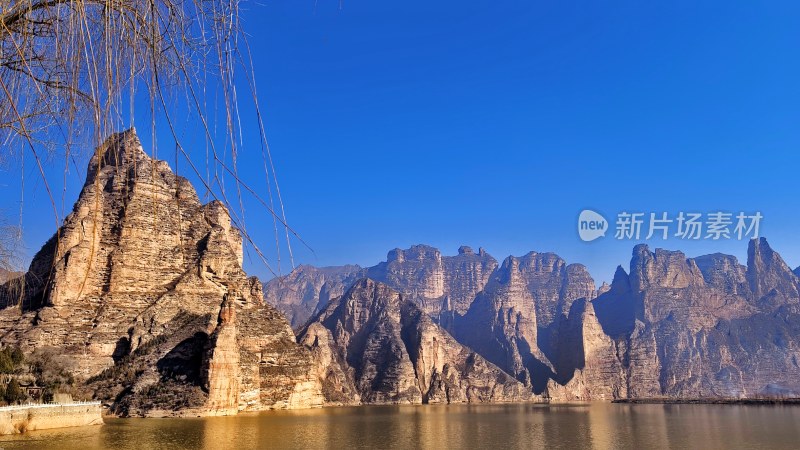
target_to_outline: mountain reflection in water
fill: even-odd
[[[314,448],[489,448],[493,449],[530,448],[654,449],[659,448],[796,448],[800,439],[800,406],[694,405],[629,405],[596,403],[589,405],[546,406],[529,404],[428,406],[380,406],[268,412],[227,417],[176,419],[108,419],[104,426],[32,432],[24,435],[0,437],[0,447],[6,450],[27,448],[69,450],[120,449],[248,449],[271,448],[303,449]]]

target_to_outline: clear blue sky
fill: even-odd
[[[295,243],[296,261],[315,265],[376,264],[392,248],[427,242],[453,255],[459,245],[483,246],[498,259],[531,251],[554,251],[569,261],[586,263],[597,282],[610,279],[617,264],[627,265],[634,241],[615,241],[611,235],[588,244],[577,239],[576,224],[579,211],[591,207],[612,219],[620,211],[762,212],[761,232],[794,268],[800,263],[800,242],[797,180],[800,163],[800,3],[789,1],[763,2],[550,2],[528,1],[418,2],[334,1],[330,0],[246,2],[245,29],[249,32],[266,126],[290,223],[316,251],[316,257]],[[28,249],[34,252],[53,231],[50,208],[41,191],[32,186],[23,218]],[[670,241],[650,240],[650,246],[684,250],[690,256],[719,251],[745,258],[746,241]],[[245,177],[263,178],[256,134],[245,135],[254,163],[241,165]],[[254,214],[248,229],[267,247],[272,237],[271,222]],[[0,208],[15,211],[18,195],[4,196]],[[268,272],[254,260],[246,268],[262,277]],[[17,181],[9,175],[10,194]]]

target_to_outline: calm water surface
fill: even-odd
[[[517,448],[618,449],[692,448],[793,449],[800,448],[800,406],[675,405],[634,405],[592,404],[562,406],[520,405],[363,407],[271,412],[216,418],[176,419],[110,419],[102,426],[33,432],[24,435],[0,437],[0,449],[57,449],[61,450],[128,449],[202,449],[319,448],[342,449],[367,448],[485,448],[501,450]]]

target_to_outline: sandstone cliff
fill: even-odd
[[[596,316],[592,303],[585,299],[579,299],[572,303],[568,317],[561,321],[558,336],[556,365],[559,369],[555,379],[548,380],[547,393],[551,401],[613,400],[627,397],[626,373],[620,360],[618,346],[603,330]]]
[[[264,285],[265,300],[286,314],[296,329],[302,326],[309,317],[322,309],[330,300],[343,294],[356,280],[366,276],[386,284],[404,295],[446,328],[451,329],[455,317],[466,313],[478,292],[482,290],[498,264],[496,260],[482,249],[477,252],[466,246],[460,247],[456,256],[442,256],[439,250],[425,245],[415,245],[408,249],[395,249],[389,252],[386,261],[367,268],[352,265],[317,268],[310,266],[299,266],[288,275],[275,278]]]
[[[418,306],[384,284],[370,279],[362,279],[355,283],[344,296],[331,302],[300,332],[299,339],[324,361],[319,374],[327,400],[332,403],[342,403],[342,399],[353,399],[365,403],[438,403],[518,401],[535,399],[530,390],[476,353],[460,344],[436,324]]]
[[[454,333],[458,339],[526,384],[531,385],[536,393],[544,392],[548,379],[555,378],[558,368],[552,363],[557,362],[558,336],[561,321],[565,320],[572,304],[577,299],[594,297],[594,282],[582,265],[567,265],[564,260],[551,253],[538,253],[532,252],[520,258],[509,256],[491,277],[485,288],[477,297],[465,315],[457,318]]]
[[[689,259],[681,252],[635,246],[628,271],[619,266],[611,284],[595,289],[593,280],[582,265],[566,263],[554,254],[532,252],[522,257],[509,257],[485,275],[493,265],[484,251],[477,254],[463,247],[455,257],[445,257],[427,245],[389,252],[388,261],[366,270],[402,294],[463,344],[550,401],[662,397],[684,398],[800,395],[800,383],[795,364],[800,346],[800,280],[763,238],[750,242],[747,265],[740,265],[734,256],[714,254]],[[334,367],[326,373],[336,380],[342,404],[359,389],[342,382],[354,371],[336,355],[337,343],[318,321],[307,329],[303,338],[313,349]],[[309,336],[325,345],[310,345]]]
[[[48,347],[58,347],[62,363],[80,379],[88,381],[88,391],[110,403],[119,414],[151,415],[185,413],[221,413],[276,407],[302,407],[321,404],[321,393],[312,374],[314,365],[309,352],[296,344],[288,322],[271,306],[264,303],[260,282],[242,271],[242,239],[221,202],[201,203],[189,181],[174,174],[166,162],[152,159],[145,153],[133,129],[110,137],[91,159],[85,184],[72,212],[55,235],[36,254],[25,277],[26,287],[21,303],[0,310],[0,339],[4,345],[18,343],[27,351]],[[294,375],[279,379],[271,375],[278,366]]]

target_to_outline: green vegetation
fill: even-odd
[[[20,386],[16,379],[11,379],[7,386],[3,386],[2,392],[3,396],[2,397],[5,402],[9,404],[15,404],[24,402],[27,398],[27,394]]]
[[[26,391],[20,385],[19,381],[15,378],[14,374],[21,374],[26,372],[26,362],[24,354],[18,345],[13,347],[3,347],[0,351],[0,373],[5,375],[0,383],[0,400],[8,404],[16,404],[26,401],[28,397]]]
[[[167,341],[168,335],[160,335],[139,346],[135,351],[125,356],[116,364],[103,370],[102,372],[89,378],[85,383],[92,384],[101,381],[116,379],[120,379],[125,384],[132,384],[135,380],[145,369],[139,364],[134,364],[138,357],[147,354],[158,346]]]
[[[24,355],[21,349],[17,346],[13,347],[5,347],[0,350],[0,373],[5,374],[12,374],[22,369],[22,366],[25,361]]]

